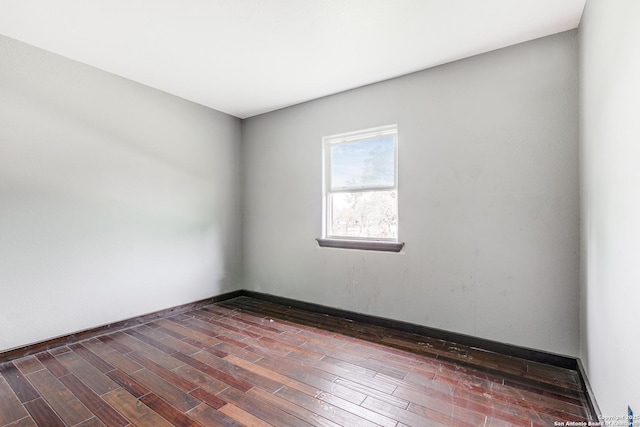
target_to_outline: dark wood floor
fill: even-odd
[[[457,344],[294,309],[246,297],[242,297],[138,326],[0,364],[0,426],[218,426],[436,426],[553,426],[556,421],[588,421],[587,407],[576,372],[465,347]]]

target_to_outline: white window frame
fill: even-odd
[[[331,234],[332,215],[331,194],[378,191],[396,191],[396,202],[398,206],[398,128],[396,124],[367,129],[323,137],[323,209],[322,234],[323,238],[318,240],[322,246],[341,247],[351,247],[359,249],[389,250],[397,251],[383,245],[387,243],[397,244],[392,248],[398,248],[399,226],[398,222],[395,238],[344,237]],[[389,135],[394,135],[394,174],[392,186],[369,185],[360,185],[348,186],[332,189],[331,158],[331,148],[337,144],[355,143],[366,140]],[[345,246],[344,242],[357,242],[354,244]],[[383,246],[376,245],[375,242],[380,242]],[[335,243],[339,241],[344,243]],[[356,243],[361,242],[365,244]]]

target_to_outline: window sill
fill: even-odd
[[[334,239],[316,238],[317,241],[320,247],[338,248],[345,249],[371,250],[376,251],[395,252],[399,252],[403,249],[404,243],[400,242],[380,241],[353,240],[339,239]]]

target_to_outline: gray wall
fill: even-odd
[[[200,299],[237,288],[240,283],[241,256],[240,237],[240,120],[0,36],[0,350],[7,349]]]
[[[586,362],[590,380],[604,416],[626,416],[630,404],[636,415],[640,414],[640,371],[638,365],[640,350],[640,312],[638,305],[640,294],[640,43],[640,3],[636,0],[588,0],[580,28],[580,76],[581,112],[580,123],[582,202],[582,311],[581,359]]]
[[[579,321],[579,259],[577,32],[571,31],[248,119],[243,122],[244,202],[244,259],[245,287],[264,292],[571,355],[578,353]],[[321,140],[322,136],[395,123],[399,129],[399,234],[406,245],[404,253],[398,254],[319,248],[314,240],[321,235]]]

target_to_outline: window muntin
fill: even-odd
[[[324,137],[324,234],[324,238],[384,241],[398,242],[397,140],[397,127],[394,125],[334,136]]]

